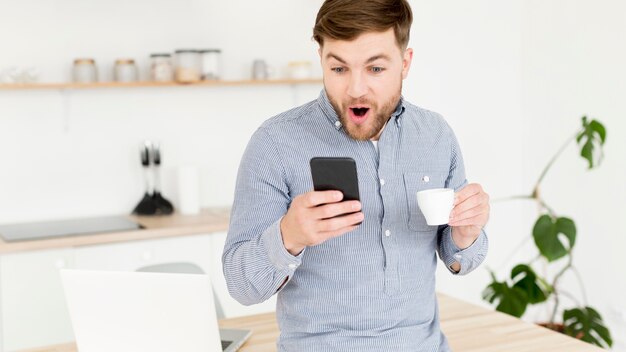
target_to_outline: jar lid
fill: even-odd
[[[74,60],[74,64],[76,65],[81,64],[95,64],[95,60],[91,58],[78,58]]]
[[[198,50],[198,52],[203,53],[215,52],[216,53],[221,53],[221,49],[201,49],[203,50]]]
[[[311,62],[309,61],[290,61],[292,62],[288,62],[288,66],[311,66]]]
[[[194,49],[179,49],[175,51],[176,54],[181,53],[198,53],[198,50]]]
[[[128,65],[133,64],[135,63],[134,59],[126,58],[123,58],[115,60],[115,64],[118,65]]]
[[[151,56],[149,57],[171,57],[171,54],[169,53],[154,53],[149,55]]]

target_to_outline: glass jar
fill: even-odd
[[[196,50],[175,50],[176,58],[175,56],[176,61],[175,78],[177,82],[186,83],[198,82],[201,77],[201,58],[200,53]]]
[[[208,49],[204,50],[200,50],[199,52],[201,56],[202,70],[202,80],[216,80],[221,78],[221,58],[221,50],[217,49]]]
[[[173,68],[171,54],[167,53],[160,53],[156,54],[150,54],[150,80],[158,82],[168,82],[173,80]]]
[[[114,70],[114,81],[121,82],[134,82],[138,81],[138,70],[134,60],[132,59],[119,59],[115,61]]]
[[[294,61],[288,63],[288,74],[291,79],[310,79],[312,75],[312,65],[310,61]]]
[[[72,75],[73,82],[80,83],[92,83],[97,82],[97,69],[95,64],[95,60],[90,58],[80,58],[74,60]]]

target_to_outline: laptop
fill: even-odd
[[[173,351],[204,352],[235,352],[250,336],[252,331],[246,330],[225,329],[219,330],[210,279],[208,275],[136,272],[89,271],[64,269],[60,271],[70,315],[79,352],[169,352]]]

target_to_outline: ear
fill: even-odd
[[[402,79],[404,79],[407,77],[411,64],[413,56],[413,50],[412,48],[408,48],[404,51],[402,66],[403,64],[402,71]]]

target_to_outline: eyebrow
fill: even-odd
[[[387,61],[391,61],[391,60],[389,56],[385,54],[380,54],[373,56],[366,60],[366,64],[373,62],[377,60],[382,59]],[[335,54],[329,52],[326,56],[327,60],[329,58],[333,58],[338,61],[346,65],[346,61],[340,57]]]

